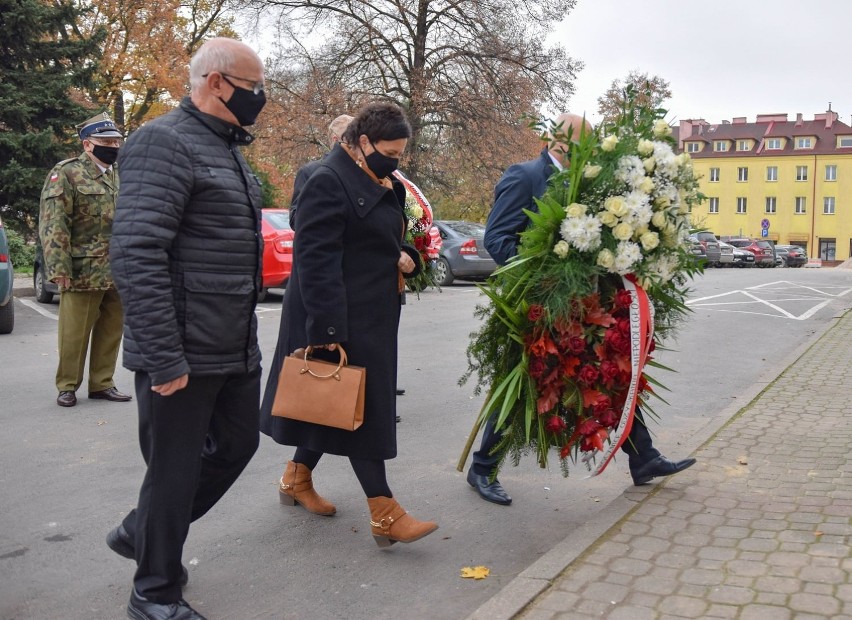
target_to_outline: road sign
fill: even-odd
[[[764,218],[761,222],[761,226],[764,231],[770,228],[770,223],[768,219]],[[762,236],[766,236],[765,234]]]
[[[762,228],[761,235],[761,237],[768,237],[768,228]]]

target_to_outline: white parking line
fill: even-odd
[[[20,303],[34,310],[40,314],[48,318],[58,321],[58,314],[49,311],[45,309],[42,305],[32,301],[28,299],[17,298]]]
[[[836,286],[826,286],[819,288],[799,284],[787,281],[777,281],[754,286],[744,290],[736,290],[686,301],[688,306],[721,312],[730,312],[768,316],[802,321],[807,319],[826,306],[834,299],[842,297],[852,292],[852,288]],[[797,315],[778,305],[785,302],[820,302]],[[728,308],[722,308],[719,306],[752,306],[756,303],[764,305],[775,312],[757,312],[753,310],[739,310]],[[749,300],[711,301],[738,294],[747,297]],[[763,299],[757,295],[762,294],[775,299]],[[795,289],[803,289],[800,295]],[[838,292],[830,292],[825,289],[832,289]]]

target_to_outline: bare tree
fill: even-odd
[[[404,170],[421,186],[454,195],[461,190],[458,178],[479,176],[480,183],[487,186],[509,163],[525,157],[539,146],[521,119],[525,115],[538,115],[542,109],[565,110],[580,63],[571,59],[561,45],[547,46],[544,39],[554,25],[568,14],[577,0],[533,1],[483,0],[254,0],[278,11],[283,28],[280,49],[269,66],[270,95],[286,108],[300,104],[317,122],[302,123],[302,143],[324,134],[328,120],[340,112],[351,112],[366,100],[391,99],[405,108],[414,129]]]
[[[659,108],[672,94],[668,82],[659,76],[651,76],[633,69],[624,80],[615,79],[605,94],[598,98],[598,112],[602,115],[604,123],[612,122],[622,111],[625,101],[625,94],[629,88],[634,93],[637,106]]]

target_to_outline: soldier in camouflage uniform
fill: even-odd
[[[58,331],[59,363],[56,375],[57,403],[65,408],[75,406],[77,401],[75,393],[82,383],[87,352],[91,342],[88,386],[89,398],[120,402],[130,401],[132,397],[117,391],[113,379],[122,334],[123,312],[121,302],[113,282],[109,262],[109,246],[119,184],[115,161],[123,136],[104,112],[76,126],[85,151],[79,157],[61,161],[49,173],[41,193],[40,204],[39,235],[44,251],[46,277],[59,285],[60,293]]]

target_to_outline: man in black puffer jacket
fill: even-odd
[[[106,538],[111,550],[138,562],[128,612],[131,618],[201,618],[180,596],[188,576],[180,561],[190,523],[204,515],[220,499],[244,469],[257,449],[259,394],[261,372],[255,308],[261,272],[262,242],[260,231],[261,195],[259,183],[238,149],[253,139],[242,127],[253,124],[265,102],[262,62],[249,47],[235,40],[220,38],[205,42],[190,62],[191,95],[182,101],[179,108],[146,124],[130,136],[121,154],[122,185],[117,206],[110,251],[113,275],[125,309],[124,366],[136,373],[140,444],[147,467],[137,506]]]

